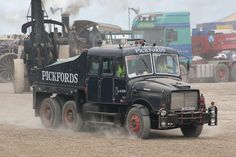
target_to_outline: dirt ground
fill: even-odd
[[[54,157],[52,156],[61,157],[120,157],[187,157],[234,157],[236,153],[236,83],[210,83],[192,84],[193,87],[201,89],[204,94],[208,105],[213,99],[218,107],[219,111],[219,125],[215,127],[204,126],[204,130],[199,138],[184,138],[179,129],[167,131],[152,131],[150,139],[146,140],[134,139],[130,137],[121,129],[98,128],[97,131],[86,131],[74,133],[62,129],[54,130],[45,130],[41,124],[40,119],[34,117],[34,111],[32,108],[32,93],[16,94],[13,93],[13,89],[11,83],[0,84],[0,157]]]

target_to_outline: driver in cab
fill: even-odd
[[[116,72],[116,76],[122,78],[124,78],[126,73],[125,69],[125,65],[123,60],[121,58],[119,61],[118,59],[118,64]]]
[[[159,56],[159,58],[158,56],[156,60],[157,64],[157,72],[160,73],[168,73],[169,69],[168,71],[168,67],[166,63],[166,58],[163,56]]]

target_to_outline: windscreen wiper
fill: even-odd
[[[150,70],[150,69],[145,60],[137,53],[136,52],[137,55],[142,61],[148,70]]]

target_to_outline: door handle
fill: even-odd
[[[114,94],[117,95],[118,95],[118,87],[115,87]]]

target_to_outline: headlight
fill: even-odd
[[[160,114],[162,117],[166,116],[167,115],[167,111],[165,109],[161,109]]]

